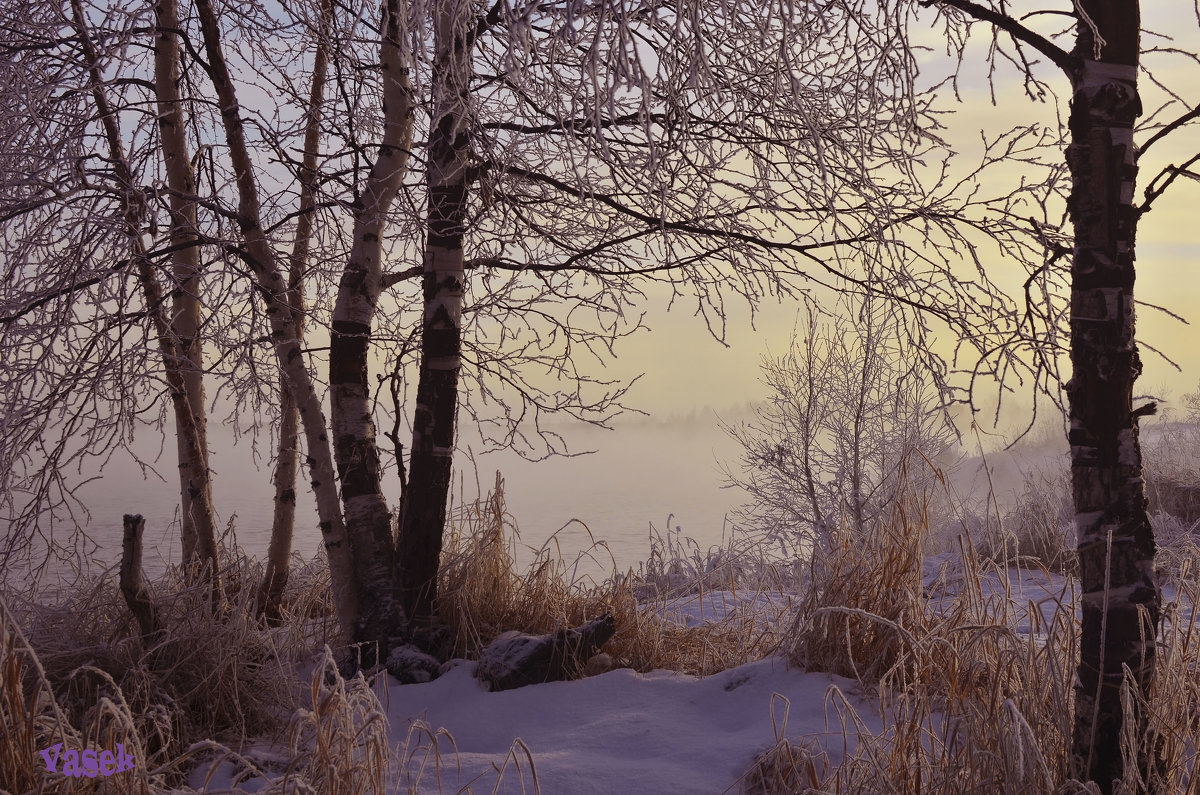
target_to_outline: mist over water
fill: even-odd
[[[483,446],[474,427],[468,424],[460,432],[452,498],[455,507],[491,491],[498,469],[503,477],[506,507],[519,534],[516,553],[519,568],[528,565],[543,545],[570,565],[580,556],[577,572],[598,578],[634,567],[650,555],[651,525],[660,535],[672,530],[695,540],[702,550],[722,542],[723,534],[732,530],[732,513],[749,498],[744,489],[727,487],[721,465],[738,473],[741,448],[720,426],[749,418],[748,408],[704,409],[665,417],[629,417],[618,419],[611,431],[584,424],[556,425],[572,452],[594,451],[587,454],[530,462],[507,450],[480,454]],[[140,513],[145,517],[144,566],[151,577],[179,561],[178,506],[174,439],[145,428],[133,448],[145,468],[126,452],[117,452],[103,469],[90,473],[97,478],[77,491],[92,513],[84,528],[95,545],[82,549],[81,564],[94,571],[115,565],[120,561],[123,513]],[[218,528],[233,527],[225,542],[234,541],[251,557],[264,560],[269,540],[273,508],[271,445],[265,432],[258,441],[256,458],[253,437],[245,432],[237,441],[231,427],[215,422],[209,428]],[[1065,441],[1053,439],[1007,453],[993,452],[985,459],[959,454],[957,466],[946,471],[948,483],[962,501],[980,500],[992,488],[1003,510],[1019,501],[1026,474],[1067,468]],[[320,545],[317,512],[303,471],[298,486],[294,550],[307,560],[316,554]],[[385,473],[385,490],[390,506],[398,505],[399,487],[394,468]],[[390,461],[391,449],[383,439],[382,456]]]
[[[742,489],[725,488],[719,461],[736,470],[738,447],[719,427],[717,411],[706,409],[668,420],[646,418],[618,421],[612,431],[581,424],[557,427],[573,451],[595,451],[589,454],[530,462],[506,450],[478,455],[482,445],[473,427],[464,428],[460,435],[453,491],[455,505],[492,489],[497,469],[503,475],[506,504],[519,532],[518,564],[524,564],[557,532],[557,550],[568,563],[591,548],[593,560],[580,562],[580,571],[594,575],[634,567],[648,556],[651,523],[660,532],[678,529],[704,547],[721,542],[725,517],[746,499]],[[140,435],[134,449],[161,477],[143,469],[127,454],[119,453],[78,493],[92,512],[86,530],[98,546],[86,556],[91,567],[113,566],[120,560],[123,513],[141,513],[145,519],[144,554],[147,573],[154,576],[179,559],[178,499],[173,438],[162,444],[157,432],[148,429]],[[215,505],[220,529],[231,522],[237,542],[250,557],[265,558],[273,512],[272,460],[265,432],[259,441],[257,462],[249,435],[236,442],[231,428],[215,423],[209,429]],[[294,549],[307,559],[316,554],[320,543],[316,507],[304,472],[299,481]],[[398,503],[399,487],[394,470],[385,473],[385,488],[390,506]]]

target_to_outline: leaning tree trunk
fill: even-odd
[[[179,369],[183,386],[183,394],[174,397],[176,404],[176,430],[181,490],[181,532],[183,569],[190,575],[197,565],[208,568],[211,578],[218,572],[216,528],[208,462],[207,423],[203,377],[203,347],[200,335],[201,315],[200,287],[201,259],[197,234],[196,183],[188,152],[180,88],[180,58],[178,9],[175,0],[158,0],[155,5],[156,25],[154,56],[154,71],[160,144],[170,196],[170,239],[174,269],[173,312],[170,325],[177,359],[165,362],[165,367]],[[191,422],[181,421],[180,414],[191,413]],[[187,439],[188,427],[194,429],[196,439]]]
[[[368,356],[374,319],[382,287],[382,241],[388,211],[406,173],[412,138],[414,106],[406,53],[409,31],[399,0],[387,0],[381,42],[384,132],[377,157],[356,206],[353,244],[340,284],[332,319],[329,373],[334,450],[341,482],[342,502],[352,545],[361,612],[355,640],[379,642],[387,647],[391,636],[397,635],[404,624],[395,593],[391,515],[381,485],[380,459],[372,413],[368,375]]]
[[[198,493],[211,494],[206,456],[202,454],[194,416],[187,405],[185,384],[182,371],[178,364],[181,357],[143,236],[147,212],[144,195],[134,184],[133,172],[123,146],[115,112],[104,93],[104,81],[99,61],[88,30],[87,19],[80,0],[72,0],[71,7],[73,17],[88,70],[90,89],[104,133],[105,140],[124,202],[124,221],[139,282],[164,364],[164,372],[186,458]],[[216,565],[214,548],[213,564],[209,574],[212,604],[218,606],[222,598],[221,583]]]
[[[1083,0],[1080,7],[1097,29],[1081,18],[1075,55],[1083,61],[1074,79],[1067,158],[1073,182],[1069,206],[1075,237],[1070,316],[1073,375],[1068,385],[1073,496],[1076,513],[1082,594],[1082,633],[1072,757],[1075,776],[1095,782],[1107,794],[1124,773],[1120,740],[1123,721],[1121,689],[1127,679],[1135,697],[1133,735],[1142,743],[1136,753],[1142,776],[1154,790],[1157,764],[1155,744],[1147,735],[1147,714],[1138,701],[1148,697],[1153,679],[1161,597],[1154,575],[1155,542],[1146,512],[1137,415],[1132,405],[1133,385],[1142,370],[1134,337],[1134,242],[1136,215],[1132,204],[1136,170],[1133,124],[1142,111],[1137,91],[1139,23],[1138,4],[1127,0]]]
[[[279,381],[280,409],[279,443],[274,478],[275,493],[272,528],[264,577],[257,594],[258,608],[269,623],[280,620],[282,597],[289,575],[296,506],[296,485],[299,457],[300,414],[286,375],[281,373]],[[308,262],[315,208],[315,185],[321,120],[330,44],[328,36],[332,13],[331,0],[323,0],[315,50],[301,165],[297,179],[300,190],[297,224],[289,264],[287,299],[294,321],[297,338],[302,344],[304,337],[304,275]]]
[[[239,224],[245,243],[244,257],[266,299],[266,308],[279,366],[295,398],[305,436],[312,485],[315,496],[323,542],[329,561],[333,599],[342,631],[348,640],[353,640],[359,612],[352,556],[339,500],[331,447],[320,398],[303,358],[296,321],[288,301],[288,288],[271,245],[262,226],[256,177],[246,141],[235,89],[224,57],[216,15],[210,0],[197,0],[195,6],[199,17],[205,51],[209,61],[208,72],[216,91],[239,199]]]
[[[435,38],[432,83],[433,108],[427,169],[428,201],[428,228],[423,267],[423,315],[420,369],[414,416],[408,487],[398,542],[397,561],[404,606],[411,622],[423,623],[433,616],[454,445],[461,341],[460,320],[464,283],[463,239],[468,186],[470,58],[473,45],[470,5],[466,0],[443,0],[434,7]]]

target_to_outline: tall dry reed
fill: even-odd
[[[756,761],[741,783],[744,792],[864,795],[882,793],[1068,795],[1096,790],[1070,778],[1069,759],[1078,646],[1077,604],[1072,580],[1047,598],[1054,610],[1015,599],[1015,591],[987,584],[1008,582],[1012,572],[982,561],[967,538],[960,543],[965,575],[957,595],[930,599],[919,591],[919,561],[913,553],[927,527],[898,511],[873,541],[831,545],[794,627],[791,657],[811,670],[829,670],[855,677],[877,694],[884,730],[869,732],[845,696],[834,688],[827,700],[827,711],[839,721],[853,752],[834,768],[821,751],[803,738],[782,737]],[[1175,548],[1173,560],[1184,559],[1170,585],[1175,596],[1166,603],[1156,679],[1149,702],[1150,730],[1147,737],[1129,740],[1157,745],[1165,762],[1153,792],[1200,793],[1195,758],[1200,745],[1200,634],[1192,608],[1200,592],[1196,571],[1200,550],[1192,543],[1189,554]],[[1134,793],[1149,791],[1132,764],[1117,792]]]

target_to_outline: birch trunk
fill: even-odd
[[[461,0],[443,0],[435,5],[435,56],[432,79],[433,110],[427,170],[428,194],[428,230],[423,266],[424,314],[422,328],[421,360],[411,447],[409,479],[397,549],[399,578],[406,610],[412,622],[421,623],[433,617],[454,443],[461,342],[460,319],[464,285],[463,239],[468,187],[470,61],[473,39],[469,4]]]
[[[245,243],[243,256],[267,299],[267,312],[279,365],[295,399],[305,435],[312,486],[315,494],[323,543],[329,560],[333,597],[340,624],[347,640],[354,640],[358,614],[353,559],[339,500],[330,441],[319,395],[303,359],[296,319],[288,302],[288,287],[261,222],[257,184],[247,146],[237,96],[224,58],[215,13],[210,0],[197,0],[196,5],[209,64],[208,71],[217,92],[225,135],[236,180],[239,199],[239,224]]]
[[[289,576],[296,507],[296,482],[299,458],[300,415],[286,375],[280,374],[280,412],[279,443],[274,479],[275,493],[272,528],[264,577],[257,595],[258,607],[269,622],[279,621],[282,596]],[[308,262],[315,206],[315,179],[329,51],[328,31],[332,15],[331,0],[323,0],[315,51],[301,166],[298,175],[300,191],[299,212],[290,260],[287,299],[299,341],[303,343],[305,301],[303,281]]]
[[[218,570],[216,531],[208,460],[207,423],[203,374],[203,346],[199,331],[201,324],[200,286],[201,260],[197,233],[197,207],[192,199],[197,189],[189,155],[179,85],[180,73],[179,21],[176,0],[159,0],[155,5],[156,24],[154,70],[159,132],[171,210],[170,238],[174,276],[173,309],[170,326],[174,341],[176,358],[165,366],[179,369],[184,393],[177,399],[176,425],[181,493],[181,526],[182,558],[185,571],[192,572],[196,565]],[[190,412],[193,421],[183,424],[177,417],[183,412]],[[186,438],[186,425],[195,429],[195,442]],[[198,455],[188,452],[194,447]]]
[[[1073,375],[1068,385],[1073,495],[1075,504],[1082,593],[1082,632],[1072,756],[1075,776],[1095,782],[1105,794],[1123,774],[1121,739],[1123,716],[1120,693],[1127,668],[1135,695],[1148,698],[1154,675],[1161,597],[1154,573],[1155,542],[1146,512],[1137,414],[1132,404],[1133,385],[1142,370],[1134,335],[1134,244],[1136,216],[1132,203],[1136,171],[1133,125],[1142,111],[1137,90],[1139,19],[1137,3],[1118,0],[1084,0],[1079,8],[1097,25],[1095,34],[1085,18],[1079,24],[1075,55],[1083,61],[1074,79],[1067,158],[1073,181],[1069,207],[1075,235],[1070,317]],[[1136,754],[1144,780],[1154,782],[1157,753],[1146,737],[1147,719],[1145,708],[1135,704],[1133,734],[1142,744]]]
[[[211,494],[206,456],[199,446],[199,437],[194,416],[187,404],[185,383],[179,365],[180,353],[164,308],[165,304],[142,236],[146,213],[143,194],[135,187],[132,170],[121,140],[116,114],[107,99],[95,49],[92,45],[85,14],[80,0],[72,0],[71,8],[89,73],[90,88],[104,132],[104,136],[125,203],[123,219],[139,281],[164,365],[164,371],[179,433],[178,438],[182,441],[193,480],[199,493]],[[213,607],[222,602],[222,588],[214,551],[213,563],[208,572]]]
[[[414,105],[405,50],[408,36],[406,19],[402,15],[399,0],[386,0],[381,49],[384,128],[383,139],[361,196],[356,200],[354,236],[349,260],[342,274],[332,320],[329,374],[334,449],[341,483],[343,507],[353,549],[361,610],[359,638],[387,643],[390,636],[397,635],[405,622],[396,600],[393,572],[393,537],[390,511],[382,490],[379,453],[372,414],[368,378],[368,360],[373,324],[382,285],[382,240],[390,206],[406,173],[412,138]]]

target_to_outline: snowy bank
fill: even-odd
[[[703,679],[665,671],[640,674],[626,668],[572,682],[555,682],[498,693],[487,692],[473,676],[473,664],[465,662],[435,681],[417,685],[391,685],[380,695],[390,717],[392,741],[401,743],[414,719],[447,733],[440,738],[442,791],[457,792],[467,785],[475,792],[491,792],[503,768],[502,793],[533,792],[533,780],[524,753],[513,744],[518,737],[532,756],[542,793],[648,793],[690,795],[725,793],[750,766],[755,756],[776,743],[771,714],[782,733],[787,715],[787,737],[811,736],[825,749],[835,766],[847,750],[837,715],[842,701],[829,695],[834,687],[843,692],[872,730],[881,728],[876,707],[861,697],[858,684],[842,677],[791,670],[781,658],[756,661]],[[436,777],[428,765],[418,791],[437,791]],[[407,765],[410,777],[425,758],[426,752],[417,752]]]

